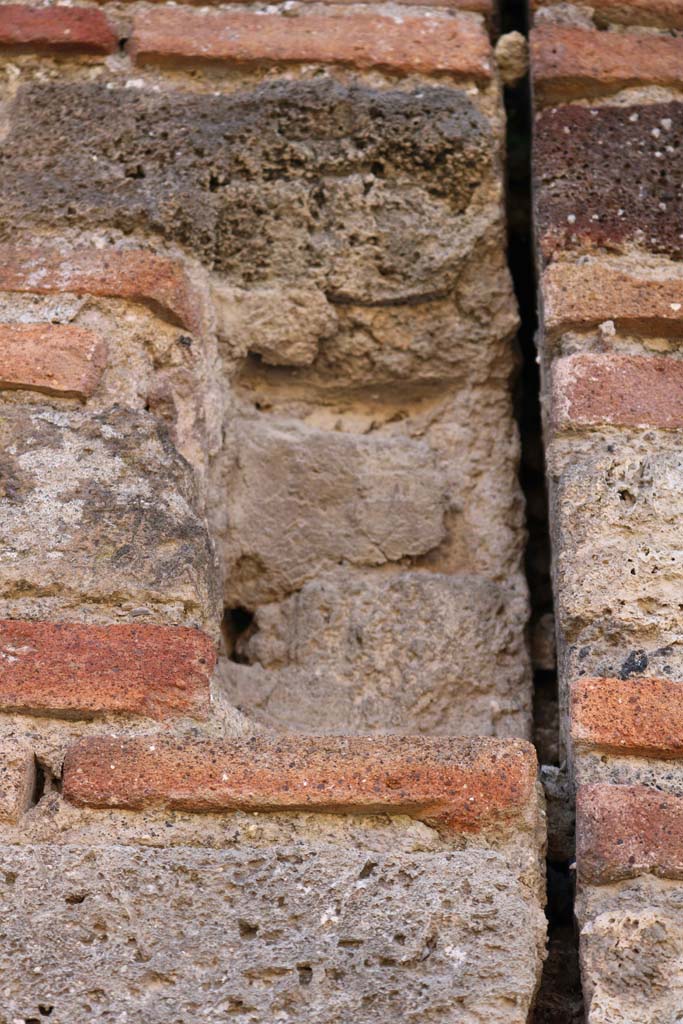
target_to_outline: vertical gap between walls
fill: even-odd
[[[549,855],[547,865],[548,891],[548,954],[532,1020],[533,1024],[582,1024],[584,1018],[578,959],[578,938],[574,930],[572,854],[566,836],[553,835],[553,829],[570,818],[570,807],[562,807],[562,793],[567,791],[554,783],[559,782],[559,712],[554,637],[553,600],[550,572],[550,546],[540,400],[540,374],[536,358],[537,296],[532,223],[531,161],[532,108],[529,82],[527,77],[516,86],[504,89],[507,120],[507,199],[508,257],[521,318],[518,340],[521,356],[521,370],[517,393],[517,415],[522,445],[520,480],[526,501],[528,538],[525,565],[531,600],[530,640],[534,665],[534,741],[541,765],[553,791],[549,793]],[[501,32],[516,31],[528,36],[527,0],[502,0]]]

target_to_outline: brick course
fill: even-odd
[[[683,757],[683,683],[657,678],[635,677],[626,679],[589,677],[574,681],[571,688],[571,727],[573,743],[582,750],[595,749],[611,753],[645,757],[674,758]]]
[[[77,327],[46,324],[0,325],[0,389],[28,389],[56,396],[89,398],[96,390],[106,365],[107,347],[105,340],[94,332]]]
[[[39,8],[13,4],[0,7],[0,50],[59,53],[111,54],[118,48],[118,38],[103,12],[97,9],[60,6]]]

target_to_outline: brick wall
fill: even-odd
[[[682,971],[681,880],[680,615],[681,367],[679,341],[682,308],[680,107],[683,44],[678,4],[601,1],[589,9],[549,3],[538,4],[531,39],[535,118],[534,149],[536,237],[542,297],[542,352],[548,471],[552,495],[554,574],[559,630],[563,727],[577,799],[578,913],[587,1019],[592,1024],[674,1021],[683,1007]]]
[[[160,4],[0,5],[0,735],[3,749],[0,902],[7,924],[0,990],[0,1018],[76,1024],[97,1019],[295,1021],[527,1021],[544,953],[543,824],[532,748],[523,515],[513,403],[517,312],[505,259],[503,104],[490,35],[494,12],[480,0],[440,5],[165,5]]]

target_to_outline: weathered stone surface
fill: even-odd
[[[665,758],[683,758],[683,683],[663,679],[639,677],[625,679],[588,677],[572,683],[570,713],[572,740],[579,750],[593,749],[638,756]]]
[[[295,421],[243,421],[235,423],[236,467],[228,482],[226,534],[218,540],[225,565],[225,600],[248,607],[287,594],[323,570],[345,562],[355,565],[380,565],[428,552],[445,537],[446,480],[427,444],[311,429]]]
[[[543,111],[535,119],[536,220],[541,251],[547,260],[563,251],[604,249],[623,252],[636,243],[644,250],[680,259],[683,254],[680,226],[683,215],[683,163],[680,158],[681,142],[681,104],[672,102],[633,106],[609,105],[593,108],[573,104]]]
[[[533,746],[522,740],[411,738],[400,743],[383,738],[254,736],[244,740],[218,741],[150,735],[129,739],[106,735],[82,740],[68,750],[64,764],[64,798],[80,806],[138,809],[158,807],[191,812],[303,810],[367,814],[404,814],[421,820],[446,833],[513,833],[524,826],[534,828],[539,810],[536,783],[537,760]]]
[[[505,856],[491,851],[371,854],[367,850],[301,842],[258,849],[243,844],[227,850],[64,847],[48,851],[44,846],[3,846],[0,909],[4,923],[2,1005],[11,1018],[41,1017],[47,1009],[56,1024],[82,1024],[105,1016],[143,1018],[150,1024],[193,1024],[203,1016],[233,1017],[254,1023],[295,1021],[305,1024],[379,1024],[386,1021],[437,1020],[447,1024],[525,1024],[538,977],[546,926],[540,909],[506,864]]]
[[[31,804],[36,782],[36,760],[30,745],[25,739],[12,736],[3,736],[0,742],[0,823],[16,823]],[[6,655],[0,647],[0,675],[4,674],[6,663]]]
[[[683,798],[644,786],[615,786],[597,784],[580,787],[577,796],[577,862],[580,880],[584,884],[604,884],[646,873],[672,879],[683,879]]]
[[[129,51],[137,63],[166,63],[218,61],[257,67],[295,63],[345,64],[360,69],[383,69],[392,72],[426,74],[444,72],[460,77],[486,81],[491,77],[491,48],[487,33],[480,21],[465,17],[389,18],[363,12],[336,17],[332,8],[323,15],[299,14],[294,22],[280,13],[202,12],[167,7],[138,13],[134,19]]]
[[[107,348],[105,340],[92,332],[75,326],[47,324],[2,324],[0,328],[0,390],[18,388],[62,396],[86,398],[92,395],[99,382],[106,363]]]
[[[440,294],[454,286],[481,238],[496,224],[500,239],[500,181],[495,168],[495,143],[491,124],[463,90],[434,86],[412,91],[345,85],[325,77],[306,81],[279,80],[228,95],[168,94],[82,83],[34,84],[21,88],[9,114],[9,129],[0,148],[3,185],[0,206],[3,238],[11,238],[37,224],[63,227],[77,225],[157,233],[186,247],[241,287],[278,279],[320,289],[337,301],[377,302]]]
[[[205,315],[201,295],[192,285],[182,264],[178,261],[143,250],[87,249],[49,246],[34,248],[3,245],[0,249],[0,291],[45,294],[65,292],[117,297],[143,303],[174,322],[192,331],[201,331]]]
[[[175,625],[198,626],[214,634],[218,625],[217,592],[213,554],[189,465],[175,451],[163,427],[150,415],[117,408],[94,415],[6,403],[0,417],[0,548],[2,564],[0,575],[0,615],[5,618],[112,621],[133,617],[136,622],[158,622]]]
[[[118,39],[104,13],[98,10],[60,5],[52,7],[31,7],[18,4],[6,4],[0,10],[0,47],[12,51],[109,54],[117,49]]]
[[[592,98],[642,84],[648,85],[677,86],[683,79],[683,39],[650,33],[597,32],[563,25],[543,25],[530,32],[530,51],[536,101],[545,104],[564,102],[579,98]]]
[[[630,259],[586,258],[577,263],[556,262],[547,267],[542,278],[545,336],[549,339],[564,331],[589,330],[611,320],[616,331],[641,335],[676,336],[681,332],[683,301],[683,274],[679,264],[666,261],[649,262],[641,257]]]
[[[683,361],[661,357],[648,357],[614,354],[580,353],[554,361],[552,369],[552,420],[558,429],[578,429],[597,426],[650,427],[671,430],[683,428]]]
[[[566,637],[573,640],[579,630],[600,622],[602,632],[627,629],[640,630],[643,636],[663,638],[679,628],[682,575],[679,532],[683,505],[683,460],[677,450],[637,450],[604,441],[595,446],[592,456],[575,457],[561,473],[554,502],[557,527],[556,581],[560,622]]]
[[[14,710],[69,717],[92,716],[122,712],[162,718],[176,713],[207,717],[209,702],[209,682],[216,658],[214,642],[199,630],[158,626],[132,625],[102,626],[10,620],[0,620],[0,708],[4,711]]]
[[[495,583],[476,577],[413,572],[385,575],[354,574],[347,571],[318,577],[286,600],[258,608],[252,629],[238,640],[236,654],[241,664],[225,661],[222,667],[223,684],[229,699],[250,717],[272,728],[310,732],[462,734],[528,737],[530,728],[529,664],[522,625],[526,615],[526,600]]]

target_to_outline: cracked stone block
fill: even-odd
[[[219,616],[216,572],[213,551],[190,467],[175,450],[164,429],[153,416],[117,407],[92,415],[79,411],[59,411],[49,407],[6,403],[0,411],[0,549],[2,565],[0,576],[0,613],[3,618],[113,622],[120,620],[200,627],[215,636]]]
[[[530,727],[529,661],[520,624],[526,614],[526,598],[482,577],[406,572],[373,575],[340,571],[318,577],[284,600],[259,607],[251,630],[237,640],[236,660],[222,662],[222,683],[231,701],[246,714],[267,726],[314,733],[348,731],[355,733],[400,732],[440,735],[528,735]]]

